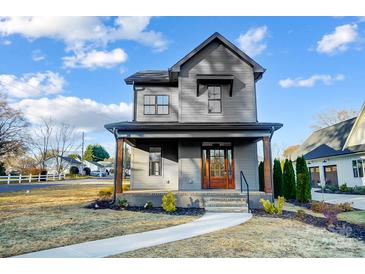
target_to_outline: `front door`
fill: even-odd
[[[326,185],[333,185],[338,187],[337,167],[336,165],[335,165],[332,165],[328,166],[324,166],[325,181]]]
[[[202,154],[202,166],[203,188],[208,189],[235,189],[233,174],[233,156],[231,147],[222,147],[216,146],[214,147],[203,147]]]

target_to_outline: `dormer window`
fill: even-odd
[[[144,98],[144,114],[147,115],[168,115],[169,113],[169,96],[167,95],[145,95]]]
[[[208,95],[208,113],[221,113],[222,111],[222,89],[221,85],[208,85],[207,89]]]

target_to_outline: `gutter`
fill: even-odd
[[[272,180],[272,198],[273,202],[275,202],[274,189],[273,172],[273,162],[272,155],[271,140],[275,131],[275,127],[273,125],[270,131],[270,135],[269,139],[270,145],[270,156],[271,162],[270,166],[271,172],[270,171],[272,178],[271,178]]]
[[[114,204],[116,200],[116,176],[117,160],[117,155],[118,151],[117,138],[118,140],[117,133],[117,129],[114,127],[112,132],[115,138],[115,152],[114,169],[114,183],[113,198],[110,204]]]

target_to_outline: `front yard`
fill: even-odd
[[[142,249],[118,255],[114,257],[214,257],[303,257],[365,257],[365,246],[364,242],[342,236],[338,234],[294,220],[269,217],[254,216],[251,220],[244,224],[202,236],[149,248]]]
[[[198,218],[193,216],[178,216],[126,211],[119,211],[106,209],[100,210],[87,209],[83,207],[94,199],[101,188],[106,186],[86,185],[70,186],[55,187],[32,190],[28,193],[24,192],[0,193],[0,257],[6,257],[24,253],[83,242],[156,229],[181,224]]]

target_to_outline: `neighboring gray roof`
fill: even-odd
[[[132,130],[135,131],[162,130],[160,131],[169,130],[227,130],[269,130],[273,129],[276,130],[280,129],[283,125],[279,123],[241,123],[237,122],[225,123],[187,123],[165,122],[158,123],[144,122],[121,122],[117,123],[113,123],[103,126],[107,129],[112,132],[113,128],[115,128],[121,131],[125,130],[126,131]]]
[[[98,163],[98,162],[86,160],[85,161],[95,165],[99,167],[105,167],[103,165]]]
[[[295,158],[303,154],[306,160],[332,156],[342,155],[365,150],[365,144],[363,145],[349,147],[343,150],[343,148],[354,124],[357,117],[355,117],[328,127],[318,130],[312,133],[299,148],[294,154],[293,157]]]
[[[170,84],[177,83],[177,78],[171,76],[171,73],[176,73],[180,71],[181,66],[194,56],[201,50],[209,44],[215,40],[219,40],[223,44],[230,50],[240,58],[246,62],[253,67],[254,72],[255,80],[259,80],[262,76],[265,71],[265,69],[245,53],[219,33],[216,32],[189,53],[170,68],[167,70],[152,70],[140,71],[130,76],[125,79],[126,84],[142,83],[157,84]]]
[[[81,163],[81,162],[70,157],[64,156],[57,156],[63,159],[62,160],[70,163],[71,164],[80,165]],[[47,161],[49,159],[53,158],[56,156],[53,156],[49,157],[49,158],[44,161]]]

